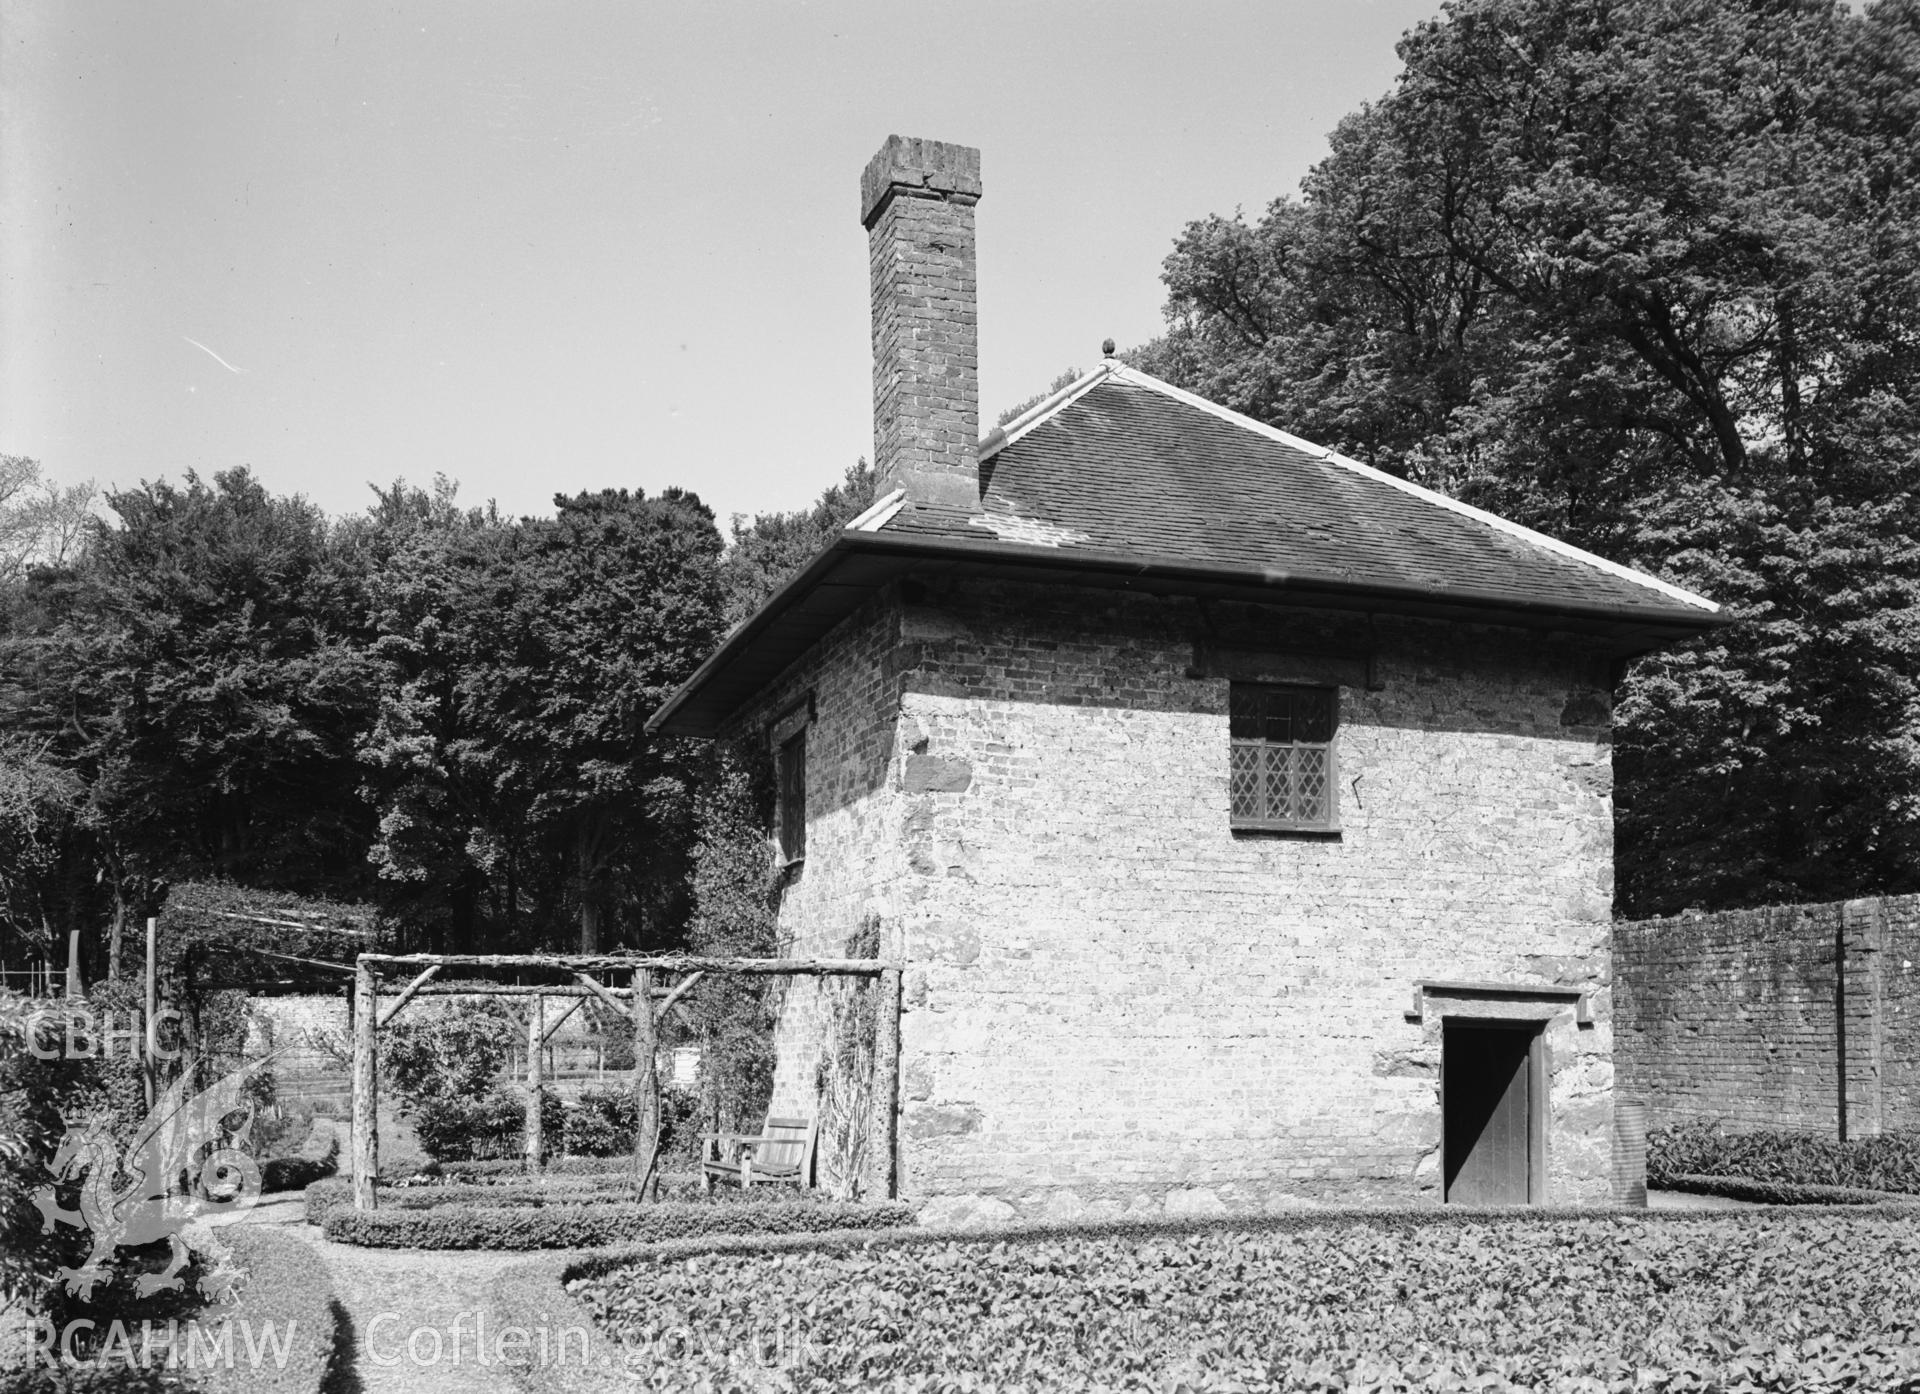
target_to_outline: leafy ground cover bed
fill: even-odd
[[[1823,1186],[1865,1191],[1920,1193],[1920,1133],[1894,1133],[1846,1141],[1802,1133],[1775,1131],[1728,1132],[1714,1123],[1660,1127],[1648,1131],[1648,1184],[1659,1188],[1688,1189],[1682,1178],[1729,1177],[1794,1186]]]
[[[619,1342],[627,1377],[658,1388],[733,1387],[757,1378],[797,1391],[879,1386],[924,1390],[1637,1390],[1641,1391],[1897,1389],[1920,1377],[1920,1237],[1909,1220],[1881,1213],[1801,1210],[1637,1218],[1539,1215],[1305,1217],[1206,1225],[1115,1226],[958,1240],[842,1237],[801,1249],[797,1240],[594,1258],[569,1269],[567,1288]]]
[[[603,1199],[588,1203],[555,1197],[549,1203],[509,1205],[443,1204],[421,1209],[390,1207],[363,1213],[341,1204],[325,1212],[324,1231],[329,1239],[371,1247],[494,1250],[584,1248],[725,1234],[768,1234],[883,1229],[911,1224],[912,1208],[898,1203],[844,1203],[787,1196],[774,1200],[719,1205],[708,1200],[664,1200],[653,1204]]]

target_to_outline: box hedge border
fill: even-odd
[[[1886,1206],[1911,1210],[1920,1207],[1920,1195],[1844,1187],[1764,1180],[1735,1176],[1672,1174],[1649,1176],[1649,1186],[1662,1190],[1719,1197],[1768,1205],[1841,1207]]]
[[[769,1203],[643,1202],[558,1203],[518,1206],[443,1205],[424,1209],[385,1209],[362,1212],[338,1203],[326,1212],[322,1228],[330,1240],[374,1248],[519,1250],[590,1248],[622,1243],[650,1243],[720,1234],[754,1234],[835,1231],[867,1232],[911,1225],[913,1208],[901,1203],[859,1204],[788,1199]]]
[[[523,1158],[500,1159],[435,1161],[414,1170],[413,1174],[469,1178],[500,1177],[528,1174]],[[624,1173],[632,1169],[632,1158],[627,1156],[596,1157],[584,1156],[550,1157],[543,1166],[543,1175],[591,1175]]]
[[[379,1209],[422,1210],[451,1205],[475,1205],[488,1208],[546,1205],[622,1199],[631,1196],[627,1173],[562,1173],[555,1177],[488,1184],[449,1183],[426,1186],[382,1185],[379,1192]],[[306,1219],[320,1225],[334,1209],[352,1204],[352,1184],[349,1177],[328,1177],[305,1187]],[[697,1178],[690,1175],[669,1175],[661,1177],[661,1188],[668,1196],[691,1193],[697,1188]],[[755,1199],[753,1192],[715,1190],[718,1200]],[[801,1193],[812,1199],[818,1192]]]

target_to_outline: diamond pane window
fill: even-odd
[[[1230,685],[1230,745],[1229,790],[1233,827],[1308,830],[1331,830],[1335,825],[1333,742],[1337,714],[1335,689],[1235,682]]]

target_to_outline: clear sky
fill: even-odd
[[[275,492],[300,492],[336,514],[369,503],[368,482],[452,475],[468,503],[495,498],[508,513],[548,512],[554,491],[682,484],[727,515],[805,505],[872,444],[865,237],[858,223],[858,173],[890,132],[981,147],[985,193],[978,211],[983,425],[1070,366],[1091,367],[1104,336],[1129,346],[1160,330],[1160,263],[1184,222],[1292,193],[1340,116],[1389,88],[1399,34],[1438,11],[1438,0],[766,3],[237,0],[7,0],[0,8],[0,451],[38,457],[57,478],[115,484],[247,464]]]

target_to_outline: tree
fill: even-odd
[[[501,784],[493,748],[479,723],[491,696],[491,672],[502,633],[496,622],[501,594],[513,591],[512,526],[492,509],[461,509],[455,504],[457,486],[441,475],[430,494],[399,482],[379,493],[369,521],[371,654],[379,669],[379,711],[358,749],[364,770],[362,794],[376,813],[377,827],[368,855],[380,879],[381,898],[401,919],[423,931],[427,947],[442,951],[451,943],[512,945],[519,936],[522,908],[533,878],[524,800]]]
[[[499,675],[493,727],[530,793],[529,820],[538,835],[570,863],[569,889],[583,953],[600,948],[608,912],[618,907],[628,916],[626,943],[660,943],[684,921],[690,797],[705,751],[681,738],[647,735],[643,723],[710,653],[721,635],[721,541],[711,512],[693,494],[671,487],[656,499],[622,490],[555,498],[557,517],[525,525],[529,582],[512,623],[520,647]]]
[[[0,734],[0,922],[35,955],[56,963],[63,960],[62,931],[72,926],[70,892],[77,868],[86,790],[77,777],[51,758],[47,742]]]
[[[1256,225],[1217,217],[1189,225],[1166,263],[1169,333],[1134,356],[1144,366],[1256,416],[1727,601],[1743,619],[1738,629],[1637,664],[1618,702],[1620,904],[1632,913],[1920,887],[1920,754],[1911,738],[1920,702],[1920,129],[1920,4],[1890,0],[1857,13],[1813,0],[1461,0],[1402,40],[1403,73],[1391,94],[1343,120],[1298,200],[1279,200]]]
[[[63,488],[45,477],[38,462],[26,457],[0,455],[0,582],[16,581],[34,564],[62,568],[75,558],[84,538],[98,492],[90,482]]]
[[[95,523],[81,564],[69,574],[45,573],[29,588],[0,644],[6,675],[0,694],[8,728],[42,742],[48,758],[82,782],[104,872],[133,884],[198,873],[287,888],[355,887],[365,880],[366,813],[354,795],[354,742],[372,716],[372,674],[360,646],[359,559],[339,546],[321,515],[301,499],[274,499],[243,469],[218,474],[211,486],[190,473],[185,489],[159,482],[108,496],[118,524]]]
[[[490,514],[458,513],[445,487],[439,504],[397,489],[381,503],[397,532],[374,580],[376,651],[386,670],[379,721],[362,748],[381,828],[372,854],[386,882],[415,888],[412,910],[429,923],[470,937],[484,900],[503,933],[521,943],[557,935],[565,918],[582,946],[671,941],[684,917],[688,820],[683,805],[702,758],[696,747],[644,733],[644,719],[709,653],[719,635],[721,542],[710,512],[693,495],[671,488],[657,498],[617,490],[556,499],[557,517],[505,525]]]

